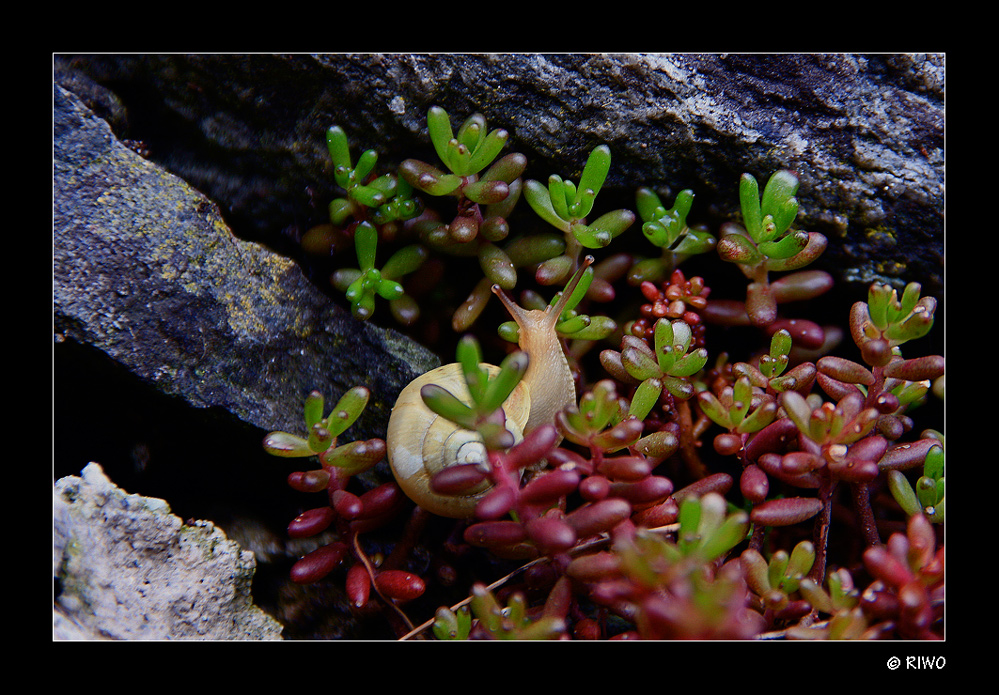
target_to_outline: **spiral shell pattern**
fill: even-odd
[[[389,462],[402,491],[421,507],[437,515],[455,518],[470,518],[477,503],[490,487],[487,482],[462,495],[439,495],[430,490],[430,476],[445,467],[457,463],[486,462],[485,448],[478,433],[463,428],[431,411],[423,401],[419,390],[426,384],[438,384],[466,403],[471,399],[459,364],[452,363],[427,372],[406,386],[400,394],[391,414],[386,435]],[[520,442],[530,411],[530,391],[524,384],[520,384],[503,405],[507,427]],[[500,370],[495,365],[482,364],[492,378]]]

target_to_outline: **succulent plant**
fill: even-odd
[[[405,327],[448,313],[440,299],[453,267],[474,258],[481,272],[463,303],[446,318],[456,332],[456,386],[421,382],[418,401],[458,430],[473,432],[486,453],[429,475],[429,491],[446,498],[482,491],[423,574],[401,560],[430,512],[418,501],[390,558],[366,553],[367,533],[385,529],[407,507],[398,482],[380,482],[385,441],[336,443],[356,416],[364,388],[352,390],[327,417],[317,393],[306,399],[306,436],[272,432],[264,446],[280,456],[314,457],[320,468],[290,475],[293,488],[326,494],[328,504],[307,510],[288,527],[290,536],[323,537],[324,545],[295,564],[293,579],[309,583],[334,575],[358,612],[379,605],[394,624],[433,590],[459,592],[420,626],[398,631],[444,639],[935,639],[943,635],[944,434],[928,429],[912,437],[919,405],[943,395],[944,358],[916,351],[933,325],[936,301],[913,282],[901,289],[874,283],[865,301],[820,322],[786,313],[786,305],[829,293],[834,279],[824,270],[805,267],[819,259],[828,241],[821,234],[796,230],[798,176],[787,169],[773,174],[762,191],[750,173],[737,182],[742,224],[694,225],[693,189],[681,189],[668,209],[653,188],[641,187],[634,198],[647,254],[623,237],[637,215],[628,209],[593,216],[611,169],[610,147],[593,147],[576,183],[560,176],[522,181],[527,157],[504,153],[510,135],[474,113],[455,131],[445,110],[431,107],[426,128],[440,163],[406,159],[395,173],[376,175],[373,151],[352,160],[343,130],[330,129],[328,143],[341,196],[329,208],[337,249],[353,240],[358,267],[340,267],[333,277],[359,319],[371,317],[380,295]],[[545,424],[514,432],[512,395],[529,379],[527,353],[496,340],[490,325],[468,334],[494,292],[506,299],[514,289],[527,309],[558,311],[551,340],[567,371],[557,379],[571,394]],[[488,586],[475,577],[455,582],[465,558],[485,556],[516,568]],[[711,259],[734,263],[748,281],[744,298],[718,297]],[[497,333],[508,342],[521,342],[522,324],[507,321]],[[496,368],[483,364],[482,346],[507,352]],[[512,215],[522,194],[536,217]],[[539,288],[566,284],[549,302]],[[321,250],[329,228],[309,238]],[[746,344],[743,326],[760,337]],[[697,263],[697,275],[679,267]]]

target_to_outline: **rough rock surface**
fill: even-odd
[[[119,143],[104,120],[93,115],[73,94],[55,87],[54,327],[60,338],[94,347],[164,393],[181,397],[194,407],[221,409],[260,429],[297,431],[301,426],[301,405],[307,392],[317,388],[332,400],[356,384],[368,385],[374,395],[368,417],[383,419],[402,385],[439,362],[394,332],[354,320],[308,282],[295,262],[256,243],[237,239],[222,220],[215,205],[192,187]]]
[[[253,553],[242,549],[211,522],[182,523],[164,500],[129,494],[112,484],[98,464],[90,463],[79,475],[60,479],[54,486],[53,576],[60,586],[54,611],[53,635],[58,639],[103,639],[151,640],[166,639],[255,640],[280,639],[282,625],[252,604],[249,588],[256,564]]]
[[[302,225],[322,219],[333,181],[323,133],[338,123],[361,148],[374,147],[386,164],[420,156],[435,162],[424,131],[427,108],[437,103],[458,119],[480,110],[492,126],[511,131],[511,147],[528,155],[530,177],[545,180],[551,172],[575,178],[593,146],[608,143],[614,155],[608,185],[621,188],[626,205],[637,185],[696,191],[698,209],[708,205],[727,215],[737,208],[737,181],[745,170],[763,179],[781,167],[795,168],[801,177],[799,226],[831,237],[825,264],[845,280],[920,280],[928,292],[940,295],[942,282],[944,167],[944,57],[938,54],[624,55],[554,54],[436,54],[430,55],[74,56],[57,61],[57,78],[88,98],[122,132],[144,140],[152,158],[212,196],[243,234],[272,239],[293,221]]]

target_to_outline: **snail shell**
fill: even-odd
[[[391,413],[386,438],[388,460],[398,483],[407,496],[423,508],[438,515],[456,518],[471,518],[477,503],[490,487],[489,482],[462,496],[439,495],[430,489],[430,477],[443,468],[454,463],[487,462],[485,449],[479,435],[435,414],[423,402],[420,391],[425,384],[438,384],[465,402],[471,401],[460,364],[452,363],[430,371],[417,378],[403,389]],[[575,382],[556,329],[557,322],[584,271],[594,260],[588,255],[558,301],[544,310],[524,310],[494,285],[493,290],[519,325],[519,346],[529,357],[528,367],[521,381],[503,405],[507,428],[519,442],[525,434],[544,424],[554,422],[557,412],[576,403]],[[483,364],[491,379],[500,371],[498,366]]]
[[[491,486],[485,482],[463,495],[437,495],[430,490],[430,477],[446,466],[461,463],[487,462],[485,448],[478,433],[460,427],[430,410],[423,401],[419,391],[425,384],[438,384],[466,403],[470,401],[467,385],[459,364],[452,363],[439,367],[420,376],[403,389],[392,411],[386,436],[389,462],[398,483],[406,495],[428,511],[441,516],[463,518],[471,516],[476,504]],[[530,391],[526,384],[520,383],[504,404],[506,427],[520,442],[530,413]],[[500,371],[498,366],[483,364],[491,379]]]

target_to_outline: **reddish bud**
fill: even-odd
[[[308,584],[319,580],[326,576],[342,562],[348,550],[347,545],[341,542],[334,542],[309,553],[297,561],[290,570],[290,577],[293,582],[300,584]]]
[[[770,284],[778,302],[801,301],[817,297],[831,289],[834,284],[834,279],[829,273],[819,270],[804,270],[781,277]]]
[[[721,455],[726,456],[736,455],[742,449],[743,445],[742,439],[739,435],[732,433],[721,433],[714,438],[713,444],[715,451]]]
[[[576,640],[599,640],[601,637],[601,631],[599,623],[595,620],[591,618],[584,618],[576,622],[573,631],[573,635]]]
[[[291,522],[288,527],[288,535],[292,538],[301,538],[310,537],[322,532],[329,526],[335,517],[334,509],[328,506],[314,509],[303,512]]]
[[[542,551],[547,554],[552,554],[566,551],[575,545],[577,537],[574,529],[565,520],[551,517],[543,517],[529,520],[524,525],[528,537],[537,544]]]
[[[819,372],[817,379],[819,385],[829,396],[838,401],[847,396],[861,393],[857,387],[853,384],[845,383]]]
[[[638,512],[631,517],[631,521],[636,525],[646,528],[657,528],[671,524],[676,523],[679,517],[679,508],[675,499],[671,497],[661,503],[642,510]]]
[[[558,469],[541,475],[530,482],[520,491],[520,499],[524,502],[531,505],[551,505],[576,490],[580,481],[580,474],[574,470]]]
[[[584,582],[595,582],[609,579],[617,575],[621,562],[619,557],[614,553],[607,551],[601,551],[586,555],[583,555],[573,559],[569,564],[566,571],[569,577]]]
[[[734,482],[731,476],[725,473],[718,473],[706,477],[691,484],[679,490],[673,495],[673,499],[679,504],[685,499],[690,496],[701,497],[710,492],[715,492],[722,495],[728,492]]]
[[[608,479],[602,476],[592,475],[581,481],[579,485],[579,491],[582,497],[588,501],[595,501],[606,498],[610,491],[610,483]]]
[[[817,474],[813,473],[792,474],[785,470],[782,465],[784,457],[774,453],[766,453],[759,457],[757,463],[762,470],[772,477],[799,487],[816,488],[820,486],[821,481]]]
[[[788,443],[794,440],[798,433],[796,426],[789,418],[780,418],[753,435],[745,444],[745,454],[748,462],[755,463],[760,456],[766,453],[780,453],[784,451]]]
[[[472,545],[480,547],[492,547],[507,546],[522,542],[528,537],[522,523],[504,520],[502,521],[486,521],[470,525],[464,532],[463,536],[465,541]]]
[[[743,496],[750,502],[754,504],[759,504],[765,499],[769,491],[769,480],[765,472],[757,466],[751,464],[745,468],[740,478],[740,490]]]
[[[822,508],[822,501],[816,498],[784,498],[767,501],[756,506],[749,515],[752,523],[764,526],[786,526],[796,524],[815,516]]]
[[[783,456],[781,460],[780,467],[785,474],[795,476],[811,472],[822,467],[823,463],[822,458],[809,452],[800,451],[798,452],[792,452]]]
[[[357,518],[363,512],[363,504],[360,498],[354,494],[344,490],[336,490],[331,497],[333,507],[341,518],[349,520]]]
[[[597,466],[598,472],[613,480],[620,481],[639,481],[651,474],[652,464],[643,456],[621,456],[617,457],[604,458]]]
[[[834,356],[824,356],[815,363],[819,373],[848,384],[862,384],[869,387],[874,384],[875,378],[872,372],[862,365],[851,360]]]
[[[888,377],[912,381],[933,380],[944,374],[945,368],[945,359],[939,355],[931,355],[912,359],[892,361],[884,367],[884,374]]]
[[[922,465],[929,450],[934,446],[939,446],[939,441],[931,438],[924,438],[912,443],[900,444],[892,446],[887,450],[878,463],[881,470],[904,470]]]
[[[748,326],[750,322],[745,303],[737,300],[716,299],[708,301],[701,314],[705,321],[716,324],[728,326]]]
[[[641,507],[653,505],[663,501],[673,492],[673,484],[668,478],[657,476],[648,476],[644,480],[632,483],[624,482],[611,482],[610,497],[620,497],[634,505]]]
[[[358,563],[351,566],[347,572],[345,584],[345,587],[348,598],[353,605],[358,608],[362,607],[367,603],[370,593],[371,584],[370,577],[366,568],[363,564]]]
[[[862,357],[867,364],[874,366],[885,366],[890,360],[892,356],[891,345],[881,337],[876,339],[864,339],[860,346],[861,353]]]
[[[579,471],[585,475],[593,473],[592,462],[586,459],[577,453],[563,448],[556,448],[551,451],[547,457],[549,464],[556,467],[571,467]]]
[[[855,460],[863,460],[876,461],[880,460],[887,450],[889,444],[887,440],[879,436],[868,436],[852,445],[849,449],[848,458]]]
[[[486,520],[494,520],[505,516],[513,507],[517,500],[517,491],[508,485],[501,485],[495,487],[479,500],[475,507],[475,515],[479,518]]]
[[[436,493],[443,495],[460,495],[480,484],[487,479],[487,472],[478,464],[460,464],[448,466],[437,472],[430,478],[430,487]]]
[[[573,529],[578,537],[583,538],[607,531],[631,515],[631,505],[625,500],[613,497],[601,501],[585,505],[567,515],[566,520]]]
[[[506,452],[504,459],[507,470],[523,468],[548,457],[551,452],[561,437],[554,425],[547,424],[536,428],[524,437],[523,441]]]
[[[313,470],[311,471],[300,471],[289,474],[287,481],[289,486],[299,492],[319,492],[327,489],[330,479],[330,474],[324,470]]]
[[[375,583],[378,589],[385,597],[401,602],[409,601],[422,595],[426,588],[423,579],[413,574],[400,570],[386,570],[375,574]]]
[[[871,575],[881,580],[887,585],[896,589],[904,585],[912,579],[912,575],[909,569],[883,546],[873,546],[865,551],[863,555],[864,564]]]
[[[387,515],[395,510],[402,504],[403,495],[399,487],[393,481],[374,488],[362,494],[360,498],[363,508],[359,518],[365,519]]]
[[[870,482],[876,479],[879,473],[879,469],[876,461],[864,460],[856,460],[850,456],[842,460],[827,463],[827,469],[832,476],[839,480],[853,483]]]

